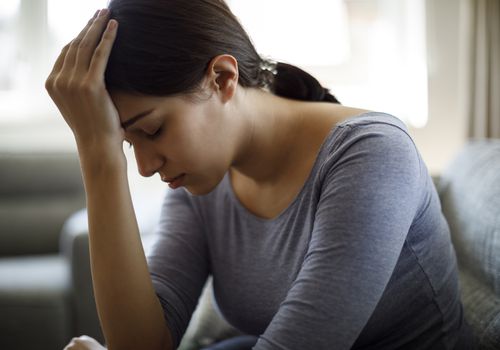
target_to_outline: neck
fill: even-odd
[[[293,142],[300,129],[302,119],[300,109],[304,102],[284,98],[256,89],[242,89],[237,90],[235,103],[236,115],[240,116],[239,120],[239,135],[234,158],[230,170],[244,177],[260,186],[271,186],[277,182],[293,152]]]

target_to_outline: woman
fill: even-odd
[[[178,346],[208,275],[213,275],[215,300],[226,321],[255,338],[236,344],[219,344],[218,349],[385,349],[466,349],[471,337],[463,317],[454,252],[432,180],[404,124],[392,115],[343,106],[310,75],[291,65],[262,60],[239,23],[222,0],[112,0],[108,9],[100,11],[60,54],[45,86],[75,135],[87,197],[93,282],[99,317],[109,349],[173,349]],[[157,173],[172,189],[165,199],[156,245],[145,259],[127,182],[123,140],[132,144],[140,173],[145,177]],[[66,348],[103,349],[93,339],[86,337],[74,339]]]

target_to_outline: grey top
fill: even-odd
[[[465,326],[460,299],[455,253],[451,244],[448,225],[442,213],[438,196],[427,169],[403,122],[385,113],[371,112],[356,116],[334,126],[322,144],[309,177],[292,203],[275,218],[265,219],[255,216],[240,203],[233,192],[228,172],[211,194],[193,197],[184,187],[168,192],[163,205],[157,240],[147,258],[153,282],[177,347],[182,338],[208,275],[213,274],[215,300],[221,313],[229,323],[244,332],[259,336],[255,350],[330,349],[392,349],[400,347],[407,349],[453,349]]]

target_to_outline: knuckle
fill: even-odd
[[[80,44],[82,40],[83,39],[76,37],[78,38],[73,39],[70,44],[70,47],[78,47]]]
[[[64,88],[65,84],[64,80],[60,77],[62,76],[57,76],[59,77],[54,77],[54,79],[52,81],[52,88],[55,90],[60,90]]]
[[[60,90],[65,90],[67,86],[67,84],[65,80],[59,77],[59,78],[53,80],[52,86],[53,90],[62,91]]]
[[[45,84],[45,89],[49,91],[52,91],[54,87],[54,82],[55,80],[53,76],[50,76],[46,79]]]
[[[80,91],[80,85],[77,81],[73,80],[67,84],[67,91],[74,93]]]
[[[78,48],[79,50],[88,48],[90,45],[89,41],[87,40],[81,40],[78,46]]]
[[[97,59],[101,59],[104,55],[103,49],[101,45],[99,45],[96,49],[94,53],[94,57]]]
[[[94,84],[90,82],[83,82],[82,84],[81,82],[80,88],[81,92],[85,93],[86,94],[91,94],[95,93],[97,89],[95,84]]]

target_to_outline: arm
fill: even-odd
[[[393,126],[378,124],[374,126],[359,126],[347,131],[347,135],[338,149],[334,151],[323,169],[324,179],[309,245],[301,269],[280,308],[254,348],[256,350],[350,349],[370,318],[393,272],[408,231],[416,214],[419,197],[420,167],[418,155],[412,141],[405,133]]]
[[[110,349],[165,349],[166,340],[171,341],[161,307],[152,285],[140,239],[138,227],[129,192],[124,158],[115,156],[114,159],[101,159],[97,161],[93,158],[82,157],[82,169],[87,197],[91,267],[97,309],[107,344]]]
[[[173,191],[168,190],[163,204],[158,227],[155,233],[154,245],[148,252],[147,259],[152,281],[165,314],[165,318],[170,329],[174,348],[178,347],[196,307],[210,270],[208,243],[206,239],[205,229],[201,213],[192,196],[183,187]]]
[[[91,265],[97,309],[104,334],[109,349],[172,349],[171,337],[165,321],[159,301],[153,289],[139,235],[137,223],[130,196],[126,172],[126,160],[122,150],[123,134],[118,114],[105,88],[104,73],[106,65],[116,33],[116,21],[108,21],[107,13],[101,12],[102,16],[94,17],[74,40],[64,48],[46,82],[46,88],[73,132],[77,143],[87,200]]]

